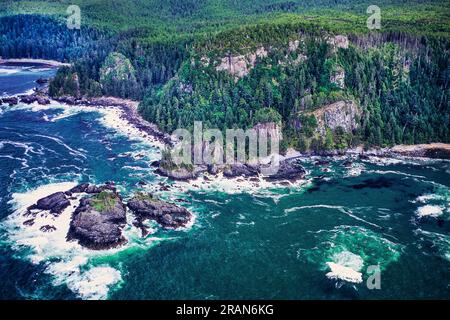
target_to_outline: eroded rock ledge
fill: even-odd
[[[280,161],[278,171],[271,175],[262,176],[262,168],[260,164],[250,165],[252,164],[242,164],[238,163],[231,165],[225,165],[193,166],[192,170],[184,167],[165,168],[164,163],[160,162],[154,163],[154,166],[158,167],[157,173],[175,180],[192,180],[197,178],[203,174],[208,173],[213,176],[222,173],[225,178],[236,178],[240,177],[244,178],[261,177],[268,181],[276,182],[279,181],[296,181],[304,178],[306,174],[306,171],[296,159],[288,159]]]
[[[187,226],[187,224],[192,220],[192,215],[189,211],[182,207],[177,206],[173,204],[162,201],[149,194],[137,193],[133,198],[129,200],[127,206],[132,211],[136,218],[136,223],[135,225],[141,229],[144,237],[148,234],[148,230],[143,223],[146,220],[151,220],[155,221],[163,227],[167,229],[174,229]]]

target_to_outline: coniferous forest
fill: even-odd
[[[358,145],[381,146],[450,141],[449,62],[449,1],[430,1],[407,4],[400,1],[383,5],[383,26],[379,31],[366,28],[366,3],[345,1],[333,6],[333,10],[318,10],[329,5],[329,1],[205,1],[113,1],[108,5],[93,1],[79,1],[83,20],[81,30],[71,30],[66,27],[65,2],[37,1],[2,1],[3,11],[0,20],[0,55],[4,58],[22,57],[51,59],[72,63],[72,67],[61,68],[50,85],[50,95],[100,96],[109,95],[141,101],[140,111],[144,117],[168,133],[180,127],[191,128],[194,121],[203,121],[206,127],[230,128],[234,127],[249,128],[261,122],[278,122],[283,130],[283,149],[290,147],[300,150],[342,149]],[[329,105],[350,101],[358,107],[354,117],[357,124],[351,128],[334,127],[318,130],[317,112]],[[331,41],[342,36],[348,39],[348,44],[342,46]],[[240,75],[234,70],[240,63],[245,65]],[[401,8],[405,14],[399,17],[392,13]]]

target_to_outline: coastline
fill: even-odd
[[[163,132],[154,124],[149,122],[142,118],[138,111],[139,102],[131,100],[107,96],[89,98],[83,97],[63,96],[51,99],[48,94],[48,78],[42,88],[35,88],[33,93],[0,98],[0,103],[14,105],[20,102],[27,104],[37,103],[41,105],[47,105],[56,102],[70,106],[85,107],[93,107],[101,109],[108,109],[114,111],[114,115],[109,120],[110,124],[125,133],[132,133],[144,139],[158,142],[157,148],[162,149],[167,146],[172,147],[176,142],[169,134]],[[446,160],[450,160],[450,144],[442,143],[430,143],[428,144],[406,145],[398,145],[387,148],[378,148],[366,149],[362,146],[343,150],[328,150],[300,152],[290,148],[280,156],[280,171],[274,176],[264,177],[264,179],[276,182],[303,179],[305,172],[296,162],[297,159],[315,157],[334,157],[338,156],[357,157],[362,160],[369,157],[394,158],[402,157]],[[193,181],[207,173],[215,177],[219,173],[223,173],[224,177],[230,179],[238,177],[250,179],[260,176],[260,165],[238,164],[233,165],[209,166],[195,165],[192,171],[181,168],[165,169],[159,160],[151,165],[157,168],[156,173],[176,181]]]
[[[36,65],[44,67],[48,67],[57,68],[66,66],[69,67],[72,65],[69,63],[64,63],[57,61],[53,60],[37,59],[26,58],[8,59],[4,59],[0,58],[0,66],[21,66]]]

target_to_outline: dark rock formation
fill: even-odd
[[[276,174],[265,177],[266,180],[271,181],[282,180],[295,181],[304,178],[306,174],[305,170],[300,164],[297,160],[287,160],[280,162],[279,168]]]
[[[201,174],[207,171],[207,167],[205,166],[196,166],[191,170],[188,169],[183,167],[179,167],[172,169],[167,169],[162,166],[161,166],[155,171],[159,174],[170,178],[174,180],[191,180],[195,179]]]
[[[7,104],[11,106],[16,105],[18,104],[19,100],[17,97],[6,97],[2,99],[2,103],[5,104]]]
[[[37,203],[27,208],[28,214],[32,210],[46,210],[50,211],[53,215],[58,216],[62,213],[63,210],[67,208],[70,204],[70,202],[67,198],[65,193],[61,192],[58,192],[41,199],[37,201]]]
[[[90,198],[85,198],[81,199],[80,204],[73,214],[72,219],[67,237],[68,241],[77,240],[79,244],[87,248],[97,250],[102,250],[116,247],[126,242],[122,234],[122,230],[126,223],[126,207],[122,202],[119,196],[113,192],[105,192]],[[104,198],[99,196],[104,194]]]
[[[97,194],[107,190],[114,192],[116,192],[116,188],[112,182],[107,182],[105,185],[99,186],[92,185],[88,183],[81,184],[74,187],[67,192],[65,193],[69,194],[78,193]]]
[[[40,229],[40,231],[47,233],[51,232],[56,231],[56,227],[49,225],[44,225],[46,226],[42,226]]]
[[[319,160],[315,162],[315,166],[328,166],[330,165],[330,161],[326,160]]]
[[[344,167],[348,168],[352,167],[353,164],[352,161],[348,160],[346,160],[343,164]]]
[[[259,174],[258,169],[244,164],[234,164],[225,168],[223,172],[224,176],[229,178],[241,176],[245,177],[249,177],[256,176]]]
[[[34,94],[27,95],[23,95],[19,96],[20,100],[21,103],[30,104],[37,102],[41,105],[46,105],[50,104],[50,99],[47,97],[38,93],[32,93]]]
[[[35,222],[35,221],[34,219],[30,219],[25,221],[24,220],[23,225],[28,226],[33,226]]]
[[[150,194],[138,194],[128,201],[128,207],[136,217],[137,225],[142,229],[144,236],[147,232],[142,222],[148,219],[155,221],[165,228],[173,229],[186,226],[192,217],[192,214],[187,209],[160,200],[155,198]]]
[[[48,78],[40,78],[36,80],[36,83],[42,85],[46,84],[50,81],[49,80]]]

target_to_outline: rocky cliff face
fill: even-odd
[[[345,71],[343,68],[339,67],[337,67],[331,74],[330,78],[330,82],[334,84],[338,87],[342,89],[346,88],[345,87]]]
[[[328,37],[327,42],[332,48],[332,51],[335,52],[340,48],[344,49],[348,49],[349,45],[349,40],[347,36],[343,35],[335,35],[337,36]]]
[[[216,71],[225,71],[234,77],[236,81],[241,78],[249,74],[250,70],[254,67],[258,58],[262,58],[267,57],[268,53],[264,47],[260,47],[254,52],[249,53],[244,55],[230,55],[226,57],[221,58],[219,63],[216,67]]]
[[[359,108],[354,101],[339,101],[338,102],[325,106],[311,113],[315,116],[318,125],[317,130],[321,135],[325,135],[327,127],[333,131],[340,127],[346,132],[352,132],[358,128],[358,119],[361,113]]]

